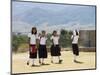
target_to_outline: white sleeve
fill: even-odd
[[[73,32],[73,35],[76,35],[75,29]]]
[[[72,34],[71,39],[73,39],[73,35]]]

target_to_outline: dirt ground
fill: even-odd
[[[95,52],[80,52],[80,56],[78,57],[78,61],[82,62],[81,63],[77,63],[73,62],[73,55],[71,51],[62,51],[61,54],[62,52],[62,56],[61,57],[63,61],[62,64],[52,64],[51,62],[51,58],[49,52],[48,55],[48,59],[47,59],[44,61],[50,65],[41,65],[37,67],[31,67],[31,64],[28,66],[26,63],[28,59],[28,52],[24,53],[13,54],[12,57],[12,73],[24,73],[35,72],[39,72],[52,71],[56,71],[67,70],[71,70],[86,69],[95,69],[95,63],[96,65],[95,61],[96,63],[95,58]],[[38,66],[39,65],[38,60],[37,58],[35,62]],[[53,60],[58,61],[56,59]]]

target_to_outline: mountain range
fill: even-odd
[[[70,30],[72,26],[73,27],[74,26],[72,25],[77,26],[78,23],[78,27],[82,29],[83,26],[83,29],[95,29],[95,7],[89,6],[76,6],[72,5],[74,6],[64,7],[63,9],[59,9],[51,7],[53,8],[51,9],[50,9],[47,7],[32,6],[32,3],[31,5],[26,7],[26,8],[23,6],[18,7],[18,4],[16,4],[11,8],[13,8],[12,13],[12,28],[13,28],[12,30],[17,32],[18,31],[29,31],[30,28],[34,26],[35,26],[42,29],[43,25],[45,28],[46,24],[47,26],[52,28],[52,27],[56,26],[57,28],[57,26],[61,28],[66,27],[66,29],[68,29],[67,27],[69,27]],[[24,10],[19,10],[22,8]],[[17,9],[16,7],[17,5]],[[29,29],[26,29],[27,28]]]

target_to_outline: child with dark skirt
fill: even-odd
[[[27,65],[31,64],[30,63],[31,60],[32,62],[32,66],[36,66],[35,63],[34,63],[37,58],[37,48],[36,44],[37,38],[37,31],[36,27],[32,27],[31,33],[28,34],[29,42],[29,60],[27,61]]]
[[[73,34],[71,37],[72,41],[72,49],[74,57],[74,61],[73,59],[74,62],[78,62],[77,59],[77,58],[79,55],[79,49],[78,45],[79,33],[76,29],[75,31],[74,29]]]
[[[62,62],[60,55],[61,57],[61,49],[59,45],[59,34],[58,36],[57,31],[53,31],[53,33],[51,37],[52,43],[50,51],[51,49],[51,63],[54,63],[53,58],[54,57],[58,57],[58,64],[61,64]]]
[[[47,41],[46,32],[45,33],[44,29],[39,37],[39,50],[38,48],[39,61],[40,65],[46,65],[45,60],[46,59],[48,54],[47,54],[46,41]]]

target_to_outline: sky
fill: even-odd
[[[12,2],[13,10],[17,12],[18,12],[29,9],[29,8],[38,7],[45,9],[47,9],[48,11],[48,9],[53,11],[57,11],[57,12],[62,10],[65,9],[69,9],[67,8],[74,9],[80,8],[80,9],[85,7],[90,8],[92,8],[94,11],[95,7],[91,6],[93,7],[89,6],[84,6],[78,5],[64,4],[54,4],[42,3],[28,2],[12,1],[14,2]]]
[[[41,8],[50,12],[55,13],[60,13],[58,12],[62,13],[64,13],[62,12],[66,10],[67,11],[72,11],[72,12],[69,13],[74,13],[74,14],[81,10],[81,11],[85,10],[83,11],[88,11],[88,13],[84,13],[82,17],[81,17],[77,15],[75,15],[76,17],[75,18],[79,17],[77,18],[81,19],[85,17],[89,18],[91,21],[90,22],[92,23],[87,23],[87,25],[82,24],[78,23],[78,21],[75,22],[78,24],[77,26],[76,24],[77,28],[79,26],[81,29],[83,26],[84,30],[86,27],[85,27],[86,25],[89,29],[91,26],[92,30],[94,26],[95,28],[95,7],[93,6],[85,6],[77,5],[73,5],[65,4],[67,5],[61,4],[54,4],[40,3],[27,2],[23,2],[13,1],[12,4],[12,11],[13,13],[12,14],[14,18],[15,16],[21,14],[25,16],[25,15],[21,13],[25,13],[24,12],[26,13],[27,10],[27,13],[30,9],[35,8]],[[47,22],[43,22],[43,24],[40,24],[41,26],[46,28],[48,30],[55,29],[59,28],[57,29],[61,28],[65,28],[66,26],[66,29],[70,28],[68,29],[73,29],[72,26],[75,28],[76,27],[70,24],[74,23],[74,22],[70,22],[62,25],[60,24],[59,23],[58,27],[55,25],[49,26],[49,29],[48,27],[48,23]],[[30,26],[27,30],[25,28],[27,27],[28,28],[29,23],[25,23],[25,20],[24,22],[22,21],[12,21],[14,22],[13,25],[13,30],[17,31],[21,31],[23,27],[24,32],[25,30],[28,31],[29,31],[29,29],[32,27]],[[67,18],[71,18],[72,16],[71,15]],[[40,28],[42,31],[42,28],[41,27],[37,27]],[[75,10],[77,10],[78,8],[78,11],[74,11]],[[24,23],[24,27],[23,25]],[[34,11],[33,12],[34,14]],[[66,16],[66,13],[65,14]],[[68,26],[69,25],[71,26]],[[81,27],[80,26],[81,24]]]

